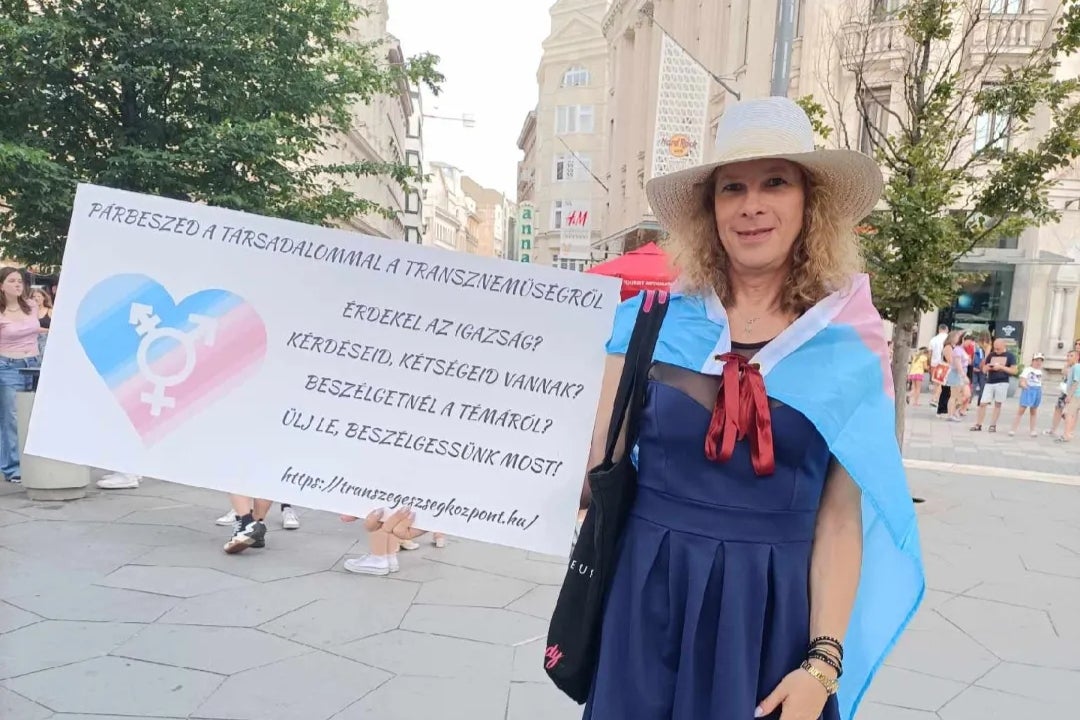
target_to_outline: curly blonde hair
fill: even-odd
[[[806,198],[803,227],[792,248],[792,268],[789,280],[783,287],[780,301],[783,311],[801,314],[831,293],[848,287],[852,279],[863,267],[859,241],[855,233],[855,221],[841,216],[836,212],[837,205],[827,187],[817,182],[809,172],[802,168]],[[681,285],[687,292],[703,292],[713,289],[726,307],[733,303],[728,273],[727,255],[720,241],[716,226],[714,204],[716,177],[715,171],[708,179],[697,186],[699,200],[687,217],[672,230],[663,245],[679,275]]]

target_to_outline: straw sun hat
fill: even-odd
[[[784,159],[805,167],[820,185],[827,186],[840,214],[855,223],[870,213],[881,196],[883,183],[881,171],[873,159],[859,152],[840,149],[815,149],[813,128],[805,112],[792,100],[781,96],[743,101],[732,106],[721,116],[716,135],[714,160],[708,163],[654,178],[646,184],[647,197],[655,215],[665,229],[671,231],[680,221],[693,215],[701,197],[698,187],[709,179],[716,168],[736,162],[770,158]]]

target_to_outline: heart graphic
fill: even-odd
[[[82,300],[77,311],[77,335],[91,363],[110,389],[146,445],[155,443],[240,383],[242,374],[257,365],[266,353],[266,330],[260,317],[250,305],[239,296],[222,289],[201,290],[176,304],[168,291],[152,278],[136,274],[123,274],[107,278],[92,288]]]

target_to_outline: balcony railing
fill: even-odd
[[[902,55],[905,36],[899,20],[885,20],[867,23],[853,22],[842,26],[841,54],[845,65],[854,66],[891,60]]]
[[[979,24],[974,34],[974,53],[1017,54],[1027,55],[1042,42],[1047,30],[1048,17],[1044,12],[1014,15],[992,15]]]

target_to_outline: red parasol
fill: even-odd
[[[670,266],[668,258],[655,243],[648,243],[640,248],[595,266],[586,272],[623,279],[621,298],[625,300],[636,295],[643,290],[668,290],[675,277],[675,272]]]

